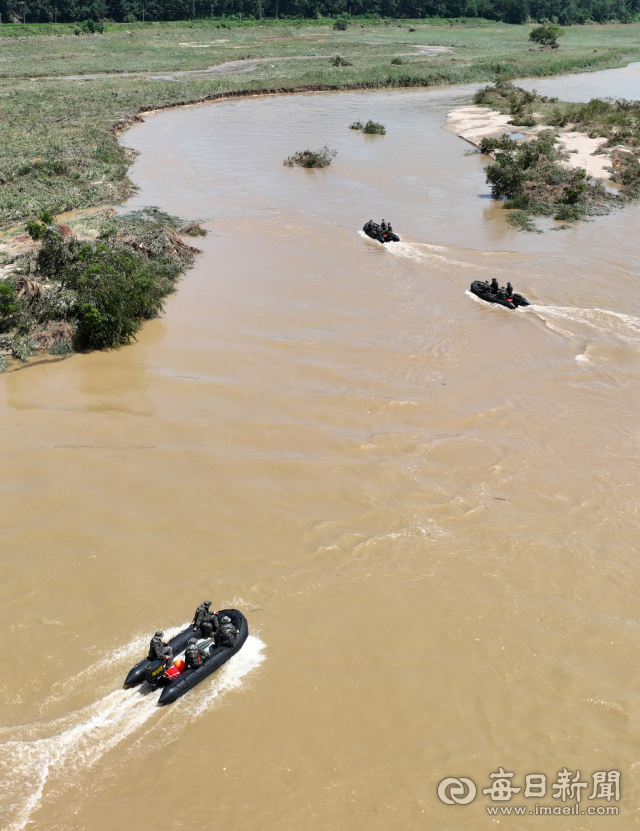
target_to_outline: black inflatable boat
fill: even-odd
[[[190,638],[195,637],[201,637],[199,630],[190,626],[168,641],[168,644],[171,648],[174,656],[184,652]],[[125,687],[133,686],[142,683],[145,679],[145,671],[155,662],[147,658],[145,658],[133,667],[128,674],[124,683]]]
[[[400,241],[400,237],[392,232],[384,232],[380,230],[379,226],[376,228],[370,228],[366,223],[362,231],[369,237],[380,242],[381,243],[396,242]]]
[[[170,679],[159,678],[157,682],[165,686],[158,703],[162,705],[174,702],[221,666],[242,648],[249,634],[247,621],[243,614],[236,609],[222,610],[217,613],[219,620],[225,615],[229,616],[238,633],[233,647],[215,646],[212,642],[204,651],[202,664],[197,669],[185,669],[176,676]],[[149,674],[153,674],[153,668],[149,667]]]
[[[515,309],[520,306],[527,306],[531,304],[520,294],[513,292],[511,296],[507,296],[506,290],[502,290],[498,293],[493,292],[489,283],[481,281],[473,281],[470,287],[470,292],[486,302],[498,304],[511,309]]]

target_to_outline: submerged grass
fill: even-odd
[[[44,209],[55,212],[121,201],[132,192],[126,173],[134,155],[119,144],[116,137],[144,111],[234,95],[293,92],[307,90],[374,89],[478,82],[602,69],[640,58],[640,24],[570,27],[560,50],[531,51],[528,37],[531,27],[479,21],[449,25],[439,21],[349,25],[347,32],[334,32],[329,23],[312,21],[219,28],[219,24],[199,21],[191,23],[107,24],[105,34],[79,38],[51,25],[46,36],[0,37],[0,229],[37,215]],[[105,72],[167,72],[201,70],[233,59],[279,59],[258,64],[252,74],[226,74],[191,76],[65,80],[60,76]],[[448,46],[453,54],[423,55],[415,48],[427,45]],[[331,59],[338,50],[348,65],[332,66]],[[402,65],[390,65],[391,58],[404,55]]]

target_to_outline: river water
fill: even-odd
[[[447,111],[470,100],[471,87],[368,93],[318,94],[228,101],[158,113],[128,132],[124,141],[141,153],[131,175],[141,190],[129,206],[152,204],[184,217],[204,219],[209,231],[200,256],[159,319],[145,325],[135,345],[7,374],[1,381],[2,540],[0,621],[6,649],[0,687],[0,814],[3,831],[153,829],[477,829],[495,827],[487,807],[527,806],[517,828],[602,828],[586,808],[617,806],[616,829],[635,827],[640,780],[638,488],[640,381],[640,297],[637,262],[638,206],[563,231],[517,234],[487,195],[482,159],[443,127]],[[204,598],[245,611],[253,635],[236,659],[173,706],[158,710],[155,698],[120,686],[157,626],[180,627]],[[639,98],[638,70],[632,69],[532,82],[538,90],[566,98],[614,93]],[[472,280],[496,277],[525,294],[534,305],[519,312],[488,306],[464,293]],[[325,144],[340,151],[330,168],[320,171],[285,168],[281,161],[294,151]],[[443,804],[435,791],[445,777],[469,777],[479,790],[471,805]],[[365,219],[390,219],[404,241],[384,248],[358,233]],[[622,799],[590,798],[594,772],[621,772]],[[521,789],[507,802],[482,793],[501,766]],[[563,768],[588,786],[564,803],[551,792]],[[583,794],[579,817],[536,816],[534,806],[567,807]],[[387,125],[386,137],[366,137],[347,126],[370,117]],[[524,796],[525,774],[547,775],[546,797]]]

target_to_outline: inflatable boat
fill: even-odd
[[[159,680],[159,684],[165,687],[159,699],[159,705],[172,703],[214,672],[240,650],[244,644],[249,634],[247,621],[243,614],[236,609],[222,610],[217,613],[219,620],[226,615],[230,617],[237,631],[236,641],[232,647],[220,646],[216,647],[212,640],[199,644],[202,660],[201,665],[194,669],[185,669],[184,662],[180,662],[170,670]],[[148,673],[153,672],[150,666]]]
[[[514,292],[511,297],[506,297],[506,290],[503,296],[492,292],[490,283],[481,281],[473,281],[469,289],[474,295],[487,302],[498,304],[511,309],[515,309],[520,306],[527,306],[531,304],[521,295]]]
[[[190,638],[195,637],[200,637],[200,631],[192,626],[189,626],[167,642],[171,648],[173,655],[177,655],[185,651]],[[124,683],[125,688],[133,686],[142,683],[145,679],[145,673],[150,666],[156,662],[149,659],[145,658],[133,667],[128,674]]]
[[[371,228],[366,223],[362,231],[369,237],[381,243],[394,242],[400,241],[400,237],[392,232],[382,232],[378,227],[377,229]]]

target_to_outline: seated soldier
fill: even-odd
[[[202,659],[197,647],[197,638],[190,638],[185,654],[185,663],[187,669],[195,669],[201,665]]]
[[[229,647],[234,646],[238,632],[228,616],[225,615],[221,620],[221,624],[215,636],[215,643],[216,647],[222,646]]]
[[[199,629],[203,637],[208,637],[218,629],[218,622],[217,617],[214,613],[210,611],[211,601],[204,601],[197,609],[192,624],[195,628]]]
[[[163,641],[164,633],[162,630],[157,630],[150,643],[150,647],[148,656],[148,660],[157,661],[155,660],[165,661],[172,656],[172,650],[168,643]]]

